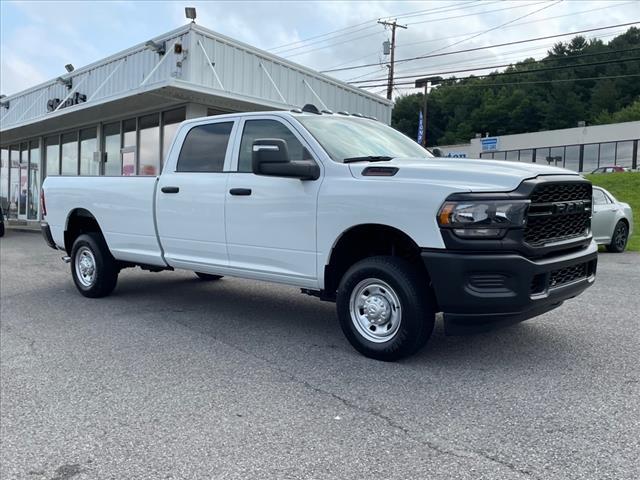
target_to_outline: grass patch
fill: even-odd
[[[632,236],[629,240],[627,250],[640,251],[640,172],[627,172],[622,173],[586,175],[584,176],[595,185],[601,187],[612,193],[618,201],[624,202],[629,204],[633,210],[634,224],[634,232]]]

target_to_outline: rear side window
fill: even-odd
[[[609,203],[603,191],[594,188],[593,193],[594,203],[597,205],[601,205]]]
[[[197,126],[191,129],[188,133],[185,139],[178,159],[176,172],[222,172],[231,131],[233,126],[233,122],[224,122]]]
[[[286,141],[289,154],[291,160],[308,160],[312,158],[307,150],[288,127],[276,120],[247,120],[244,125],[240,147],[238,170],[240,172],[252,172],[252,148],[253,142],[257,139],[281,139]]]

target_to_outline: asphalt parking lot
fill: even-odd
[[[300,294],[293,288],[226,278],[216,283],[204,283],[188,272],[149,273],[138,270],[124,270],[113,296],[98,300],[85,299],[75,291],[68,269],[37,234],[11,231],[0,241],[1,479],[14,479],[281,479],[288,478],[337,479],[637,479],[640,474],[638,455],[640,447],[640,319],[640,253],[600,255],[598,283],[580,297],[539,318],[499,331],[467,337],[444,337],[440,324],[426,349],[411,359],[393,364],[372,361],[357,354],[342,337],[332,305]]]

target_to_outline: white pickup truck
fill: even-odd
[[[137,266],[150,271],[181,269],[193,271],[204,280],[216,280],[226,275],[299,286],[303,292],[336,302],[339,322],[349,342],[364,355],[381,360],[395,360],[417,351],[431,335],[437,311],[442,313],[447,334],[463,333],[518,322],[551,310],[594,283],[598,253],[590,231],[592,186],[585,178],[564,169],[515,162],[437,158],[405,136],[376,120],[345,114],[294,112],[241,113],[189,120],[180,126],[159,177],[47,177],[43,187],[43,234],[50,247],[63,250],[77,288],[84,297],[102,297],[114,291],[120,269]]]

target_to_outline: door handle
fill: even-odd
[[[161,192],[171,194],[180,192],[179,191],[179,187],[171,186],[165,186],[161,188]]]
[[[247,196],[251,195],[252,191],[251,189],[247,188],[233,188],[228,192],[232,195],[243,196]]]

